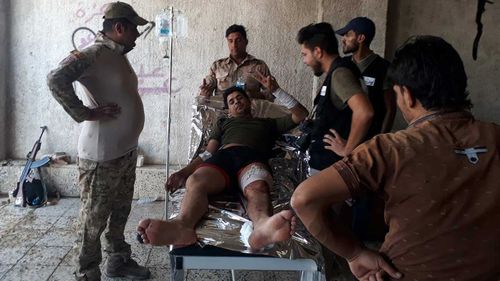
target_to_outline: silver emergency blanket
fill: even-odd
[[[296,232],[289,240],[256,252],[246,246],[240,233],[243,224],[249,220],[245,213],[244,205],[240,201],[234,202],[222,200],[211,200],[209,210],[196,228],[199,246],[210,245],[244,253],[254,253],[290,259],[306,258],[314,260],[320,269],[324,269],[324,262],[321,252],[321,246],[306,230],[302,223],[297,220]],[[290,208],[290,198],[297,185],[307,177],[308,169],[308,157],[289,144],[298,137],[291,135],[285,135],[283,141],[277,141],[275,148],[278,152],[278,157],[269,160],[269,165],[272,170],[274,184],[271,190],[271,198],[274,213]],[[192,119],[191,140],[189,159],[191,159],[204,150],[212,126],[220,115],[226,114],[223,103],[221,98],[217,97],[204,98],[199,96],[196,103],[193,107],[194,114]],[[269,102],[255,99],[252,103],[252,113],[254,117],[276,117],[283,116],[287,111]],[[169,218],[176,217],[184,194],[184,189],[180,189],[169,196]]]

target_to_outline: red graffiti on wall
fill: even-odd
[[[143,95],[146,94],[160,94],[169,93],[169,80],[168,75],[161,72],[161,67],[157,67],[148,72],[146,72],[143,64],[141,64],[137,73],[139,87],[139,94]],[[180,92],[181,88],[172,88],[172,93]],[[172,82],[176,80],[176,78],[172,78]]]
[[[88,11],[80,6],[84,3],[80,2],[77,4],[81,7],[80,8],[76,10],[75,14],[76,18],[84,20],[85,25],[86,24],[92,20],[97,17],[101,19],[104,14],[104,12],[106,8],[107,4],[104,4],[99,7],[96,3],[93,3],[92,8],[90,11]]]

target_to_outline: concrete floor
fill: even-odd
[[[15,207],[11,204],[0,205],[0,281],[6,281],[43,280],[58,281],[74,280],[72,273],[74,269],[73,259],[75,255],[73,247],[76,236],[77,219],[81,201],[77,198],[62,198],[58,204],[35,209]],[[135,228],[139,220],[146,217],[157,218],[164,218],[164,202],[158,202],[139,204],[135,200],[126,228],[126,241],[131,244],[134,257],[139,264],[148,266],[152,273],[151,280],[170,280],[170,265],[167,247],[153,247],[140,244],[135,240]],[[237,271],[236,280],[299,280],[299,275],[294,272],[277,272]],[[189,270],[186,280],[231,280],[230,270]],[[124,280],[119,278],[108,278],[103,275],[102,280]]]

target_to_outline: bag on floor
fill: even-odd
[[[31,207],[35,207],[35,208],[44,206],[46,203],[47,199],[47,195],[46,190],[43,185],[41,180],[37,179],[33,179],[31,182],[27,181],[24,183],[25,191],[25,196],[26,204]]]

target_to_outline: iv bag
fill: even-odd
[[[176,37],[186,38],[187,37],[188,23],[187,17],[183,13],[179,11],[175,16],[174,18],[175,32],[174,32]]]
[[[155,19],[156,25],[156,33],[160,40],[160,41],[167,40],[169,36],[170,38],[172,35],[171,16],[172,16],[170,11],[165,11],[160,14],[157,15]]]

